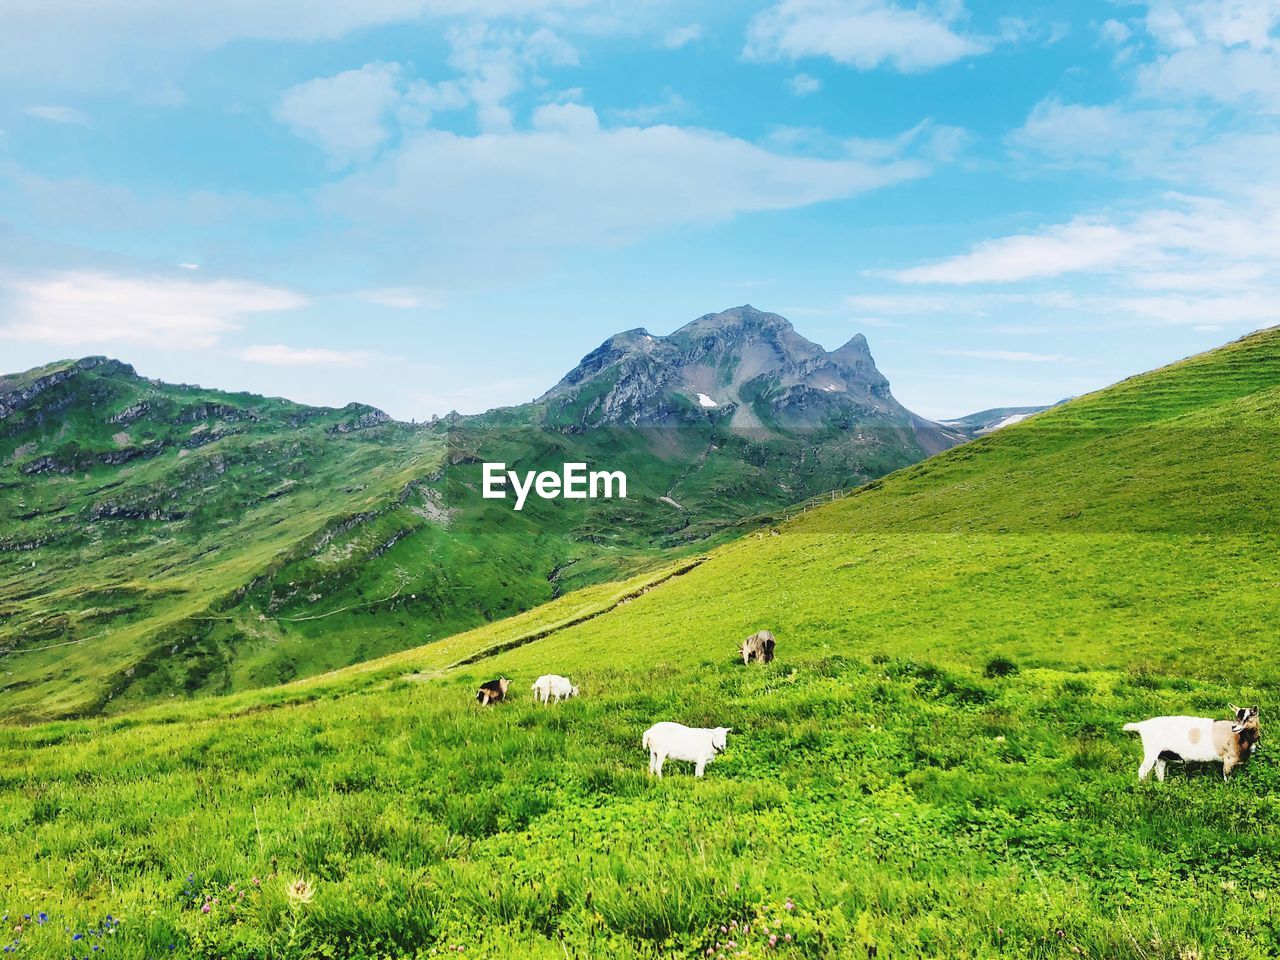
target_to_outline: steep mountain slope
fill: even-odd
[[[456,956],[456,945],[481,956],[760,956],[1269,957],[1280,951],[1276,906],[1280,769],[1264,752],[1226,786],[1212,771],[1175,770],[1166,784],[1134,784],[1138,754],[1121,723],[1158,712],[1222,716],[1229,702],[1262,704],[1279,679],[1270,627],[1278,618],[1277,476],[1272,453],[1280,416],[1280,332],[1273,330],[1079,399],[863,487],[856,494],[715,550],[695,563],[565,597],[506,622],[279,689],[146,709],[128,717],[0,729],[0,823],[10,911],[47,909],[53,922],[24,935],[23,950],[55,957],[72,930],[111,914],[127,918],[112,946],[127,958],[177,948],[212,955]],[[639,734],[657,719],[734,726],[728,749],[697,782],[676,766],[661,783],[646,778]],[[555,710],[530,704],[528,682],[547,670],[572,675],[584,696]],[[765,625],[779,635],[778,661],[744,669],[733,648],[743,635]],[[500,674],[513,678],[514,703],[483,711],[471,700],[475,682]],[[315,885],[315,900],[290,903],[285,887],[301,876]]]
[[[339,411],[142,379],[125,364],[99,357],[58,364],[0,380],[0,713],[13,717],[45,717],[127,708],[148,700],[269,685],[374,657],[518,612],[579,586],[626,575],[758,525],[771,510],[880,476],[961,438],[913,416],[896,402],[860,336],[832,354],[799,336],[783,318],[744,307],[695,320],[667,338],[634,332],[609,339],[537,403],[421,426],[395,423],[374,408],[353,404]],[[577,462],[628,474],[627,500],[532,501],[522,510],[480,497],[482,463],[498,460],[521,472]]]

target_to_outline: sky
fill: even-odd
[[[0,371],[16,371],[61,358],[107,353],[152,377],[333,405],[368,401],[402,420],[523,402],[539,395],[610,334],[639,326],[662,335],[703,314],[746,303],[787,316],[802,334],[832,350],[862,331],[902,403],[939,420],[994,406],[1054,403],[1280,321],[1280,0],[1080,0],[1071,4],[961,0],[250,0],[0,0]]]

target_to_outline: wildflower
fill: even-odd
[[[789,911],[794,911],[796,907],[794,903],[791,898],[787,898],[783,908]]]
[[[254,887],[258,887],[262,884],[260,880],[256,875],[251,878],[251,881]]]
[[[76,933],[70,938],[74,941],[82,940],[84,935],[81,933]]]
[[[289,898],[292,902],[304,905],[310,903],[315,894],[315,887],[305,879],[300,878],[288,886],[286,891]]]
[[[203,905],[201,909],[203,913],[208,914],[212,911],[212,904],[206,901]]]
[[[792,939],[792,935],[789,933],[784,934],[784,938],[786,942],[790,942]]]
[[[768,942],[770,947],[776,947],[778,940],[778,936],[775,934],[770,934]]]
[[[37,922],[40,924],[44,924],[48,919],[48,915],[44,912],[40,912],[37,916]]]

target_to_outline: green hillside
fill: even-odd
[[[12,938],[23,955],[61,958],[97,943],[106,957],[397,957],[458,955],[509,957],[1011,957],[1262,958],[1280,953],[1280,772],[1266,744],[1277,674],[1272,626],[1280,617],[1274,441],[1280,418],[1280,333],[1272,330],[1063,405],[862,487],[850,496],[682,563],[561,597],[513,619],[279,688],[0,731],[0,903],[10,920],[32,914]],[[1151,714],[1225,715],[1229,702],[1262,705],[1263,752],[1227,785],[1212,769],[1174,767],[1168,783],[1136,783],[1138,749],[1120,725]],[[661,782],[648,779],[639,735],[659,719],[733,727],[728,749],[698,782],[674,762]],[[555,709],[533,705],[527,687],[545,671],[571,675],[584,695]],[[767,625],[779,638],[777,662],[744,669],[734,650],[743,635]],[[514,702],[483,711],[471,699],[476,683],[502,673],[513,679]],[[287,886],[303,878],[315,896],[290,899]]]
[[[312,408],[284,400],[146,380],[124,363],[99,357],[63,362],[0,379],[0,717],[29,720],[117,712],[150,702],[271,686],[412,647],[521,612],[581,586],[629,576],[758,526],[772,512],[813,495],[883,475],[962,438],[915,419],[893,399],[862,338],[833,355],[799,336],[783,318],[743,308],[699,319],[697,338],[614,337],[541,402],[421,425],[398,423],[372,407]],[[523,510],[481,497],[481,464],[499,460],[522,472],[577,462],[628,474],[626,500],[530,501]],[[685,378],[706,378],[711,360],[730,372],[743,355],[760,374],[740,385],[755,400],[745,413],[730,378],[714,387],[724,404],[707,411],[690,398]],[[619,339],[632,344],[633,354],[609,346]]]

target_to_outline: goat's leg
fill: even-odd
[[[1141,781],[1146,779],[1154,767],[1157,761],[1157,755],[1146,755],[1138,772],[1138,779]]]
[[[654,773],[659,779],[663,776],[662,771],[666,756],[664,753],[657,753],[655,756],[655,768]]]
[[[1223,765],[1223,776],[1224,782],[1228,780],[1232,771],[1236,764],[1235,758],[1229,756],[1224,758]]]
[[[706,759],[702,759],[697,761],[695,769],[695,777],[701,778],[704,774],[706,763]]]
[[[1155,772],[1158,781],[1162,782],[1165,780],[1167,763],[1165,760],[1158,758],[1155,765]]]

